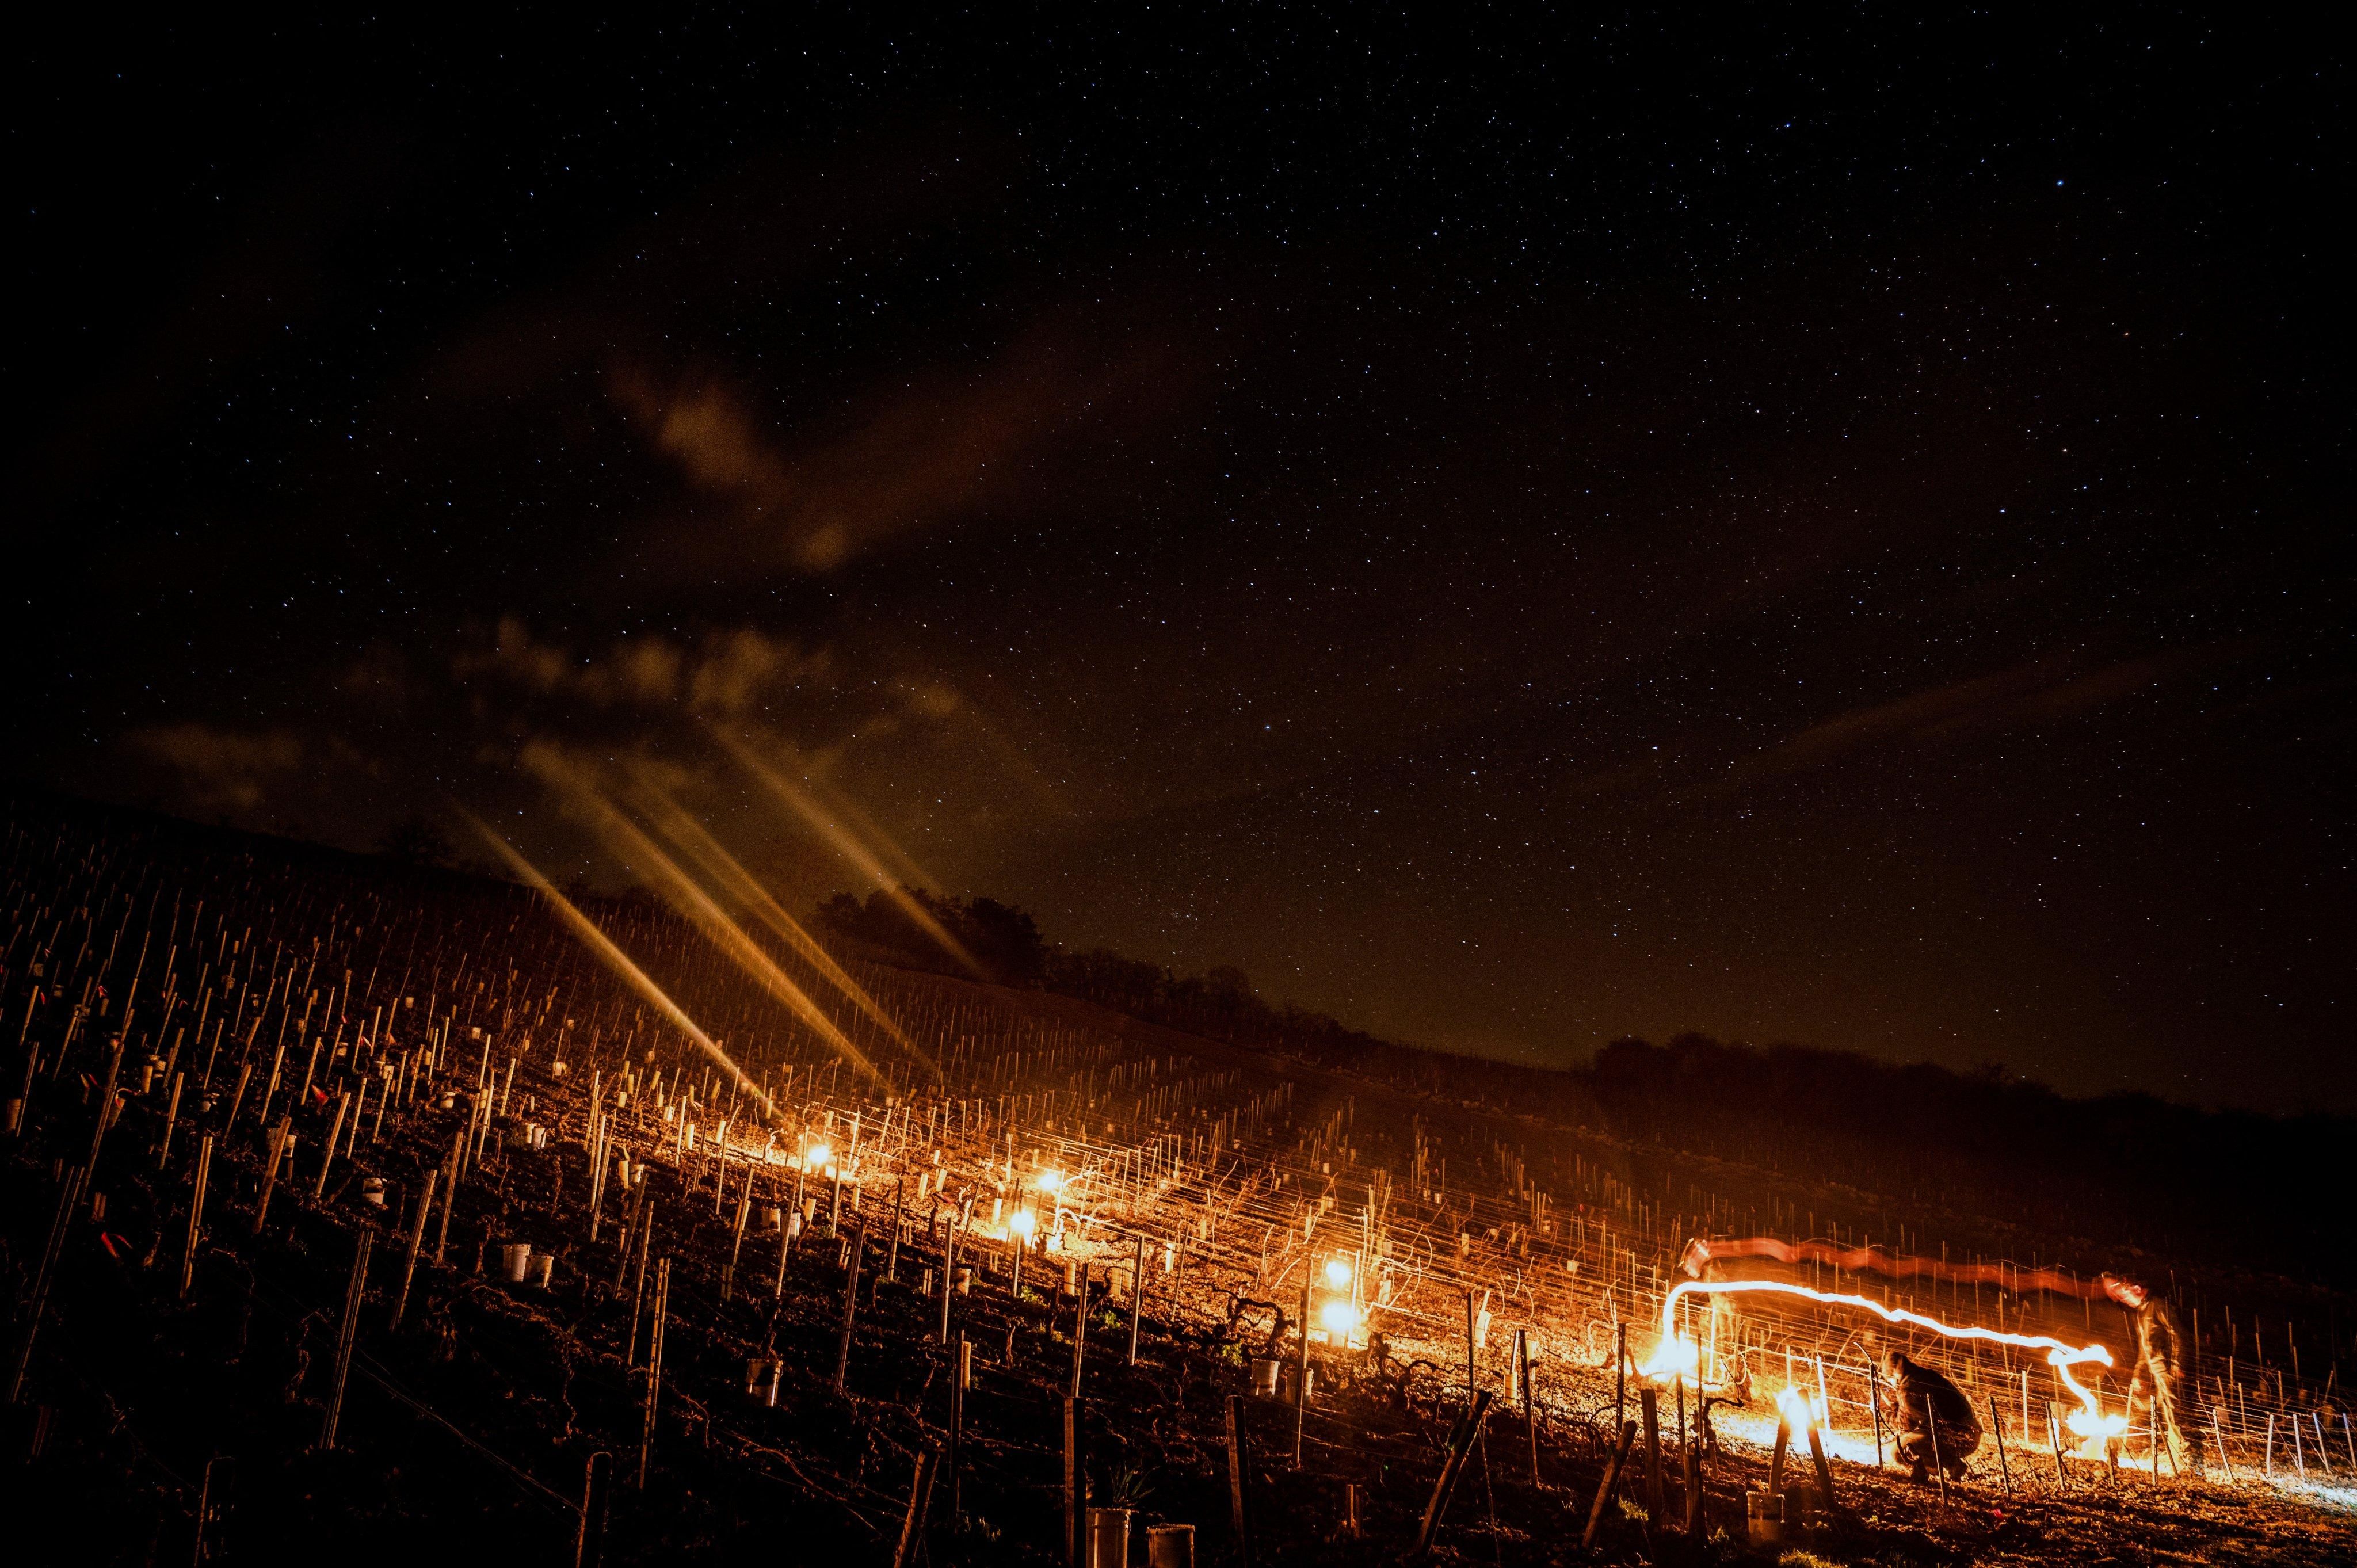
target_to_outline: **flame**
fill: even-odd
[[[1813,1429],[1823,1429],[1826,1424],[1824,1414],[1815,1400],[1797,1386],[1788,1386],[1777,1395],[1776,1403],[1781,1420],[1796,1437],[1804,1437]]]
[[[803,1169],[824,1168],[831,1165],[833,1158],[833,1151],[828,1144],[822,1143],[810,1146],[802,1157]]]
[[[1030,1208],[1023,1208],[1015,1212],[1008,1222],[1011,1230],[1028,1240],[1035,1233],[1038,1222],[1036,1214]]]
[[[1351,1282],[1353,1271],[1351,1262],[1337,1256],[1324,1264],[1324,1275],[1328,1284],[1337,1289],[1347,1288]]]
[[[1680,1377],[1690,1381],[1696,1380],[1699,1366],[1699,1348],[1693,1341],[1673,1331],[1664,1334],[1639,1369],[1641,1375],[1664,1383]]]
[[[1037,1185],[1041,1190],[1051,1194],[1056,1192],[1063,1186],[1064,1178],[1060,1172],[1051,1169],[1041,1173],[1037,1179]]]
[[[1337,1340],[1344,1340],[1358,1327],[1361,1317],[1359,1311],[1346,1299],[1336,1298],[1329,1300],[1322,1305],[1319,1315],[1320,1325]]]
[[[1958,1326],[1905,1309],[1894,1308],[1862,1295],[1824,1292],[1794,1283],[1774,1281],[1685,1281],[1668,1293],[1662,1303],[1660,1339],[1640,1371],[1663,1382],[1675,1376],[1693,1377],[1699,1363],[1699,1348],[1676,1330],[1676,1311],[1681,1299],[1688,1294],[1767,1293],[1797,1296],[1820,1303],[1862,1308],[1891,1323],[1923,1327],[1947,1337],[2046,1350],[2049,1365],[2081,1405],[2067,1423],[2073,1433],[2087,1437],[2116,1435],[2127,1426],[2126,1416],[2105,1414],[2098,1397],[2072,1376],[2069,1368],[2090,1361],[2109,1368],[2114,1362],[2109,1349],[2099,1344],[2075,1347],[2050,1337],[2025,1335],[1972,1326]]]

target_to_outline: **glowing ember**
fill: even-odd
[[[1036,1214],[1029,1208],[1015,1211],[1008,1222],[1010,1230],[1027,1240],[1036,1232],[1038,1221]]]
[[[805,1168],[823,1168],[832,1164],[833,1152],[829,1144],[822,1143],[812,1146],[805,1153],[802,1163]]]
[[[1342,1258],[1338,1257],[1329,1261],[1324,1266],[1324,1274],[1327,1284],[1337,1289],[1347,1288],[1352,1280],[1352,1269],[1351,1263]]]
[[[1347,1300],[1336,1298],[1327,1301],[1322,1306],[1319,1316],[1320,1325],[1337,1340],[1345,1340],[1358,1326],[1361,1317],[1358,1310]]]
[[[2088,1362],[2111,1367],[2112,1354],[2104,1345],[2072,1346],[2050,1337],[2025,1335],[1975,1326],[1955,1326],[1906,1309],[1893,1308],[1866,1296],[1824,1292],[1798,1284],[1773,1281],[1689,1281],[1679,1283],[1663,1299],[1660,1341],[1639,1370],[1663,1382],[1678,1376],[1693,1378],[1699,1364],[1699,1349],[1676,1330],[1676,1311],[1684,1295],[1764,1293],[1796,1296],[1824,1304],[1857,1307],[1870,1312],[1889,1322],[1928,1329],[1947,1337],[2046,1350],[2048,1363],[2081,1406],[2067,1423],[2073,1433],[2088,1438],[2109,1437],[2126,1430],[2126,1418],[2104,1413],[2098,1397],[2071,1375],[2070,1367]]]
[[[1040,1174],[1037,1181],[1038,1186],[1043,1192],[1055,1193],[1062,1187],[1064,1179],[1060,1171],[1049,1170]]]

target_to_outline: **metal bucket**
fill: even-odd
[[[956,1271],[955,1284],[956,1293],[962,1296],[971,1296],[974,1277],[974,1267],[960,1265]]]
[[[525,1282],[533,1250],[528,1242],[508,1242],[501,1245],[502,1275],[511,1283],[522,1283]]]
[[[783,1210],[781,1206],[769,1205],[760,1208],[762,1232],[769,1234],[777,1234],[783,1226]]]
[[[1785,1539],[1785,1499],[1782,1495],[1761,1492],[1747,1493],[1747,1511],[1749,1541],[1753,1547],[1780,1545]]]
[[[774,1407],[778,1400],[782,1363],[777,1358],[754,1358],[748,1360],[747,1393],[754,1402],[764,1406]]]
[[[537,1288],[546,1289],[551,1283],[555,1258],[553,1253],[534,1252],[530,1260],[531,1282]]]
[[[369,1176],[363,1178],[361,1186],[362,1202],[382,1208],[385,1205],[385,1185],[382,1177]]]
[[[1090,1508],[1087,1518],[1085,1568],[1126,1568],[1132,1509],[1118,1508]]]
[[[1195,1527],[1190,1524],[1160,1524],[1148,1526],[1146,1532],[1147,1568],[1195,1568]]]
[[[1278,1396],[1287,1403],[1295,1400],[1295,1388],[1301,1370],[1292,1364],[1283,1364],[1278,1391]],[[1308,1380],[1308,1398],[1315,1399],[1317,1376],[1315,1365],[1307,1369]]]
[[[1284,1369],[1281,1362],[1273,1358],[1254,1358],[1251,1366],[1253,1392],[1256,1397],[1270,1398],[1277,1394]]]

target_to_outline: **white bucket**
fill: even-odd
[[[525,1282],[533,1250],[528,1242],[508,1242],[501,1245],[502,1270],[504,1277],[509,1283],[521,1284]]]
[[[1148,1526],[1146,1530],[1146,1568],[1194,1568],[1195,1527],[1190,1524],[1160,1524]]]
[[[385,1184],[382,1178],[373,1176],[363,1177],[361,1187],[362,1201],[378,1208],[385,1207]]]
[[[1126,1568],[1129,1531],[1133,1510],[1115,1508],[1092,1508],[1088,1509],[1086,1537],[1086,1568]]]
[[[546,1289],[551,1283],[555,1258],[553,1253],[534,1252],[530,1259],[531,1283],[538,1288]]]

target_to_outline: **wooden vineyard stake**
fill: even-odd
[[[939,1342],[945,1346],[950,1345],[952,1302],[956,1238],[954,1227],[944,1222],[943,1262],[941,1284]]]
[[[1305,1274],[1301,1302],[1301,1314],[1295,1390],[1295,1415],[1291,1460],[1294,1468],[1298,1469],[1302,1466],[1307,1405],[1311,1374],[1308,1356],[1311,1283],[1308,1276]]]
[[[656,1260],[656,1281],[652,1316],[641,1444],[637,1482],[638,1489],[644,1490],[651,1465],[651,1446],[655,1436],[662,1383],[670,1265],[669,1257]]]
[[[1420,1523],[1416,1541],[1409,1554],[1412,1559],[1428,1552],[1475,1442],[1479,1438],[1493,1397],[1491,1391],[1479,1391],[1474,1396],[1470,1409],[1459,1421],[1448,1444],[1444,1464]]]
[[[1659,1529],[1664,1499],[1656,1391],[1648,1386],[1638,1391],[1646,1447],[1646,1503],[1649,1520]]]
[[[445,1177],[443,1185],[444,1193],[435,1260],[437,1266],[444,1263],[450,1220],[455,1206],[461,1172],[465,1135],[462,1131],[457,1136],[457,1143],[443,1167]]]
[[[1475,1319],[1476,1308],[1473,1295],[1469,1290],[1465,1293],[1466,1329],[1465,1333],[1466,1379],[1466,1392],[1469,1411],[1474,1400],[1476,1384],[1475,1354]],[[1306,1338],[1307,1326],[1305,1317],[1304,1333]]]
[[[1128,1328],[1127,1364],[1134,1367],[1137,1361],[1145,1294],[1145,1240],[1142,1234],[1135,1238]]]
[[[893,1555],[893,1568],[910,1568],[922,1551],[922,1540],[936,1469],[942,1455],[939,1447],[929,1442],[922,1447],[918,1457],[908,1506]]]
[[[73,1213],[84,1184],[85,1172],[81,1167],[70,1167],[61,1187],[58,1206],[30,1297],[24,1337],[13,1374],[6,1403],[17,1403],[31,1363],[36,1337],[40,1325],[54,1269],[70,1228]]]
[[[601,1568],[611,1485],[612,1454],[602,1450],[591,1455],[586,1464],[583,1497],[579,1510],[575,1568]]]
[[[1783,1490],[1782,1476],[1791,1434],[1789,1420],[1780,1412],[1772,1451],[1767,1489],[1769,1496],[1781,1496]]]
[[[389,1326],[389,1329],[397,1330],[401,1323],[420,1251],[428,1213],[432,1207],[440,1172],[427,1173],[425,1184],[419,1196],[410,1230],[401,1284],[397,1293]]]
[[[1820,1427],[1813,1421],[1809,1429],[1809,1440],[1815,1471],[1825,1510],[1830,1515],[1836,1506],[1832,1475],[1824,1449]]]
[[[280,1166],[292,1149],[296,1140],[290,1119],[282,1119],[271,1134],[271,1144],[253,1225],[253,1233],[259,1236],[264,1229],[268,1208]]]
[[[732,1298],[734,1276],[738,1263],[750,1208],[751,1170],[748,1165],[734,1226],[729,1261],[724,1273],[721,1294],[723,1301]]]
[[[2214,1404],[2212,1408],[2213,1434],[2218,1449],[2221,1463],[2230,1483],[2236,1479],[2232,1462],[2223,1436],[2218,1409]]]
[[[1993,1432],[2000,1460],[2001,1477],[2006,1493],[2008,1498],[2013,1495],[2002,1420],[1996,1396],[1992,1391],[1988,1396]]]
[[[1531,1485],[1537,1489],[1540,1486],[1538,1427],[1535,1414],[1534,1395],[1534,1370],[1532,1362],[1528,1328],[1518,1328],[1516,1332],[1516,1360],[1520,1369],[1522,1404],[1525,1421]]]
[[[322,1162],[315,1185],[313,1203],[323,1201],[327,1180],[334,1162],[338,1140],[341,1133],[350,1101],[350,1090],[339,1093],[329,1133],[325,1142]]]
[[[1931,1395],[1927,1393],[1923,1401],[1928,1439],[1932,1447],[1932,1466],[1943,1503],[1948,1500],[1948,1486],[1946,1469],[1940,1448],[1934,1408]]]
[[[192,1185],[192,1192],[178,1294],[184,1300],[191,1287],[196,1252],[202,1232],[202,1216],[212,1155],[213,1138],[209,1133],[202,1137]]]
[[[1868,1403],[1873,1421],[1877,1455],[1876,1466],[1878,1470],[1885,1466],[1884,1438],[1879,1402],[1879,1380],[1870,1356],[1866,1363],[1869,1390]]]
[[[1085,1568],[1086,1538],[1085,1475],[1081,1451],[1081,1401],[1075,1396],[1066,1396],[1061,1402],[1062,1446],[1061,1495],[1064,1557],[1071,1568]]]
[[[1690,1537],[1697,1536],[1701,1524],[1702,1489],[1699,1452],[1703,1440],[1701,1395],[1698,1388],[1693,1428],[1689,1429],[1685,1423],[1682,1377],[1678,1380],[1681,1423],[1680,1441],[1684,1503],[1684,1530]]]
[[[1616,1428],[1625,1423],[1625,1383],[1628,1360],[1626,1324],[1616,1325],[1614,1415]]]
[[[961,1505],[959,1473],[963,1423],[964,1397],[972,1384],[972,1343],[962,1334],[956,1345],[951,1380],[948,1454],[951,1477],[951,1510],[952,1526],[956,1521]]]
[[[225,1510],[225,1500],[236,1473],[236,1462],[228,1455],[216,1455],[208,1460],[202,1473],[195,1521],[194,1561],[200,1564],[220,1553],[207,1550],[206,1540],[209,1528]]]
[[[863,1219],[856,1228],[850,1247],[840,1328],[837,1360],[832,1382],[833,1391],[839,1394],[845,1392],[855,1327],[858,1283],[862,1266],[866,1228]]]
[[[359,1234],[358,1245],[338,1339],[332,1382],[318,1446],[323,1450],[334,1449],[366,1285],[367,1270],[373,1241],[373,1233],[364,1230]]]
[[[1090,1266],[1082,1263],[1078,1270],[1077,1292],[1071,1385],[1071,1394],[1076,1398],[1081,1396],[1088,1316],[1088,1302],[1090,1283]]]
[[[185,1074],[176,1072],[173,1077],[164,1128],[158,1142],[156,1158],[156,1170],[164,1169],[168,1160],[171,1141],[176,1124]]]
[[[1252,1554],[1246,1500],[1246,1453],[1247,1429],[1243,1396],[1229,1395],[1225,1404],[1225,1436],[1231,1525],[1241,1568],[1250,1568]]]
[[[1581,1549],[1585,1551],[1592,1548],[1603,1519],[1608,1501],[1612,1494],[1637,1435],[1638,1428],[1635,1422],[1624,1422],[1600,1479],[1581,1539]]]

